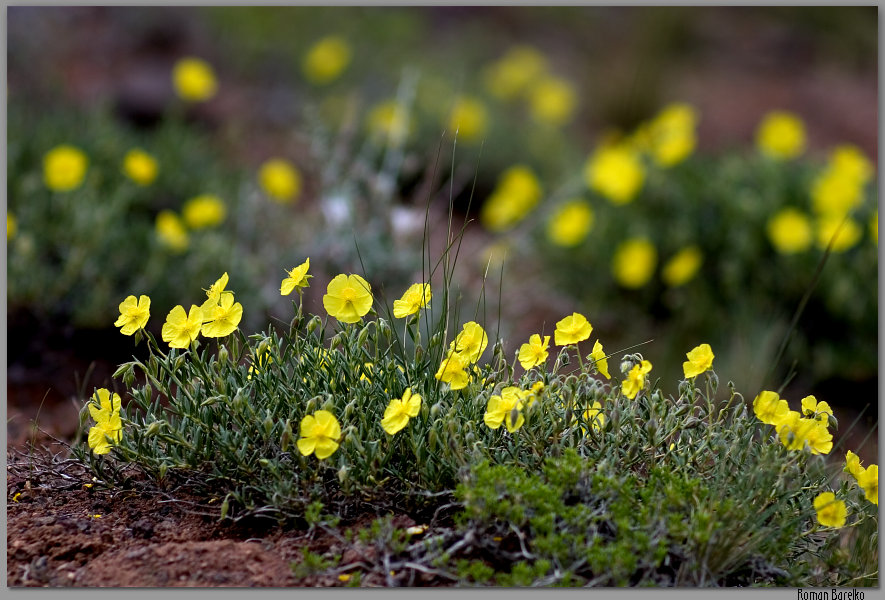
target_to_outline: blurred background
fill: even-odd
[[[391,303],[428,268],[446,247],[450,205],[456,233],[466,219],[454,280],[461,294],[463,320],[475,317],[503,339],[510,356],[534,333],[552,334],[556,321],[576,310],[586,315],[608,354],[633,347],[653,362],[663,392],[675,394],[685,353],[704,341],[712,345],[723,396],[731,379],[749,403],[761,389],[780,389],[794,410],[809,393],[833,405],[839,420],[838,455],[851,448],[865,460],[876,460],[878,429],[878,194],[878,15],[876,7],[605,8],[601,7],[328,7],[10,7],[7,11],[7,234],[8,430],[13,444],[28,438],[34,417],[46,432],[68,440],[76,433],[78,403],[140,349],[113,327],[125,296],[148,294],[156,333],[173,305],[200,304],[209,285],[225,272],[245,311],[241,328],[248,334],[291,319],[292,299],[279,296],[280,281],[308,256],[314,277],[304,299],[306,310],[320,314],[327,281],[338,272],[364,272],[380,300]],[[440,272],[430,282],[441,290]]]

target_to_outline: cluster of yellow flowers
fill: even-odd
[[[480,221],[489,231],[498,232],[510,229],[532,211],[541,199],[543,192],[541,185],[536,175],[527,165],[516,165],[506,170],[500,177],[492,193],[482,206],[480,214]]]
[[[846,454],[846,463],[843,471],[850,474],[863,492],[866,499],[874,505],[878,505],[878,465],[873,464],[865,468],[861,466],[859,457],[850,450]],[[817,514],[818,522],[824,526],[838,528],[844,526],[847,519],[847,507],[844,501],[837,498],[833,492],[828,491],[820,494],[814,499],[813,504]]]
[[[89,446],[95,454],[107,454],[114,443],[118,443],[122,438],[122,421],[120,416],[121,402],[120,396],[115,393],[111,394],[106,388],[100,388],[93,394],[93,401],[88,406],[90,414],[95,422],[94,426],[90,428],[87,441]]]
[[[477,362],[487,347],[488,337],[484,329],[477,322],[471,321],[462,325],[462,329],[451,344],[434,378],[450,385],[451,389],[456,390],[466,388],[472,376],[467,369]]]
[[[519,45],[511,48],[499,59],[487,67],[484,72],[485,85],[491,94],[501,100],[509,101],[521,99],[527,102],[529,113],[536,122],[547,125],[560,126],[570,122],[577,108],[577,91],[571,82],[550,72],[547,61],[543,54],[533,47],[526,45]]]
[[[186,348],[200,335],[217,338],[227,336],[235,330],[242,318],[242,305],[234,300],[234,293],[225,289],[228,282],[228,274],[224,273],[207,291],[207,300],[200,306],[192,305],[186,313],[182,305],[178,305],[169,312],[161,332],[162,339],[172,348]],[[131,294],[119,306],[120,315],[115,323],[124,335],[132,335],[137,331],[144,329],[150,317],[150,298],[142,294],[138,299]]]
[[[754,399],[753,409],[757,418],[764,423],[774,426],[783,445],[790,450],[801,450],[806,447],[814,454],[828,454],[833,447],[832,436],[828,431],[829,419],[833,413],[827,402],[820,402],[812,395],[806,397],[801,400],[801,412],[790,410],[788,402],[772,391],[763,391]]]
[[[813,244],[823,250],[832,243],[831,252],[843,252],[855,246],[862,236],[862,227],[851,217],[851,213],[863,204],[865,197],[865,188],[873,176],[873,167],[868,159],[859,148],[849,144],[844,144],[832,149],[826,167],[812,181],[810,194],[813,217],[797,207],[787,207],[772,215],[767,224],[767,234],[774,248],[782,254],[793,254],[807,251]],[[870,236],[877,244],[877,211],[874,211],[870,223]],[[781,113],[780,118],[789,117],[790,127],[799,127],[802,131],[802,122],[797,117]],[[770,122],[770,116],[765,122]]]

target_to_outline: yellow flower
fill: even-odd
[[[807,446],[813,454],[827,454],[832,448],[832,436],[828,431],[826,426],[816,419],[804,418],[796,411],[790,411],[777,427],[778,435],[783,445],[789,450],[801,450]]]
[[[847,174],[831,166],[822,172],[813,180],[810,193],[814,212],[820,215],[825,215],[835,217],[841,217],[862,204],[864,197],[863,184],[857,179],[855,175]]]
[[[560,126],[571,120],[577,104],[577,94],[572,84],[567,80],[550,76],[547,76],[531,85],[528,91],[530,113],[536,121],[554,126]]]
[[[302,288],[309,287],[308,279],[314,276],[307,274],[310,265],[308,257],[304,262],[291,270],[287,271],[288,277],[282,280],[280,290],[281,295],[289,295],[297,287],[300,294]]]
[[[523,403],[520,389],[513,386],[502,388],[500,396],[494,395],[490,397],[484,417],[484,422],[490,429],[498,429],[503,422],[509,433],[518,430],[524,423],[525,419],[522,413]]]
[[[466,369],[470,363],[464,355],[453,352],[449,352],[441,363],[439,368],[435,375],[435,378],[449,385],[452,390],[456,390],[465,388],[469,381],[469,374]]]
[[[572,344],[576,344],[588,338],[592,331],[592,326],[582,314],[575,312],[573,314],[564,318],[557,322],[554,334],[554,341],[557,346],[563,346]]]
[[[709,344],[704,343],[696,347],[687,353],[688,361],[683,363],[684,376],[687,378],[692,378],[705,372],[711,369],[714,355]]]
[[[304,74],[308,81],[316,85],[325,85],[337,79],[350,64],[352,53],[350,46],[341,36],[330,35],[319,40],[309,49],[302,62],[302,67]]]
[[[318,459],[325,459],[332,455],[338,448],[341,435],[340,425],[336,418],[330,411],[320,410],[311,415],[307,415],[302,419],[300,427],[300,437],[297,442],[297,446],[302,455],[307,456],[315,452]]]
[[[484,203],[480,212],[480,220],[485,227],[494,232],[499,232],[508,229],[520,221],[537,205],[544,193],[537,177],[531,169],[524,165],[515,165],[502,173],[491,195]]]
[[[185,101],[194,102],[201,102],[211,99],[217,92],[217,82],[212,67],[204,60],[193,57],[188,57],[179,60],[174,66],[172,76],[174,88],[178,96]]]
[[[850,144],[844,144],[834,148],[829,157],[829,164],[830,168],[840,173],[845,177],[855,180],[861,185],[866,184],[871,178],[874,173],[874,168],[870,161],[858,147]]]
[[[814,499],[813,505],[817,514],[817,519],[820,524],[826,527],[830,527],[841,528],[845,524],[847,516],[847,508],[844,502],[836,499],[834,492],[823,492]]]
[[[195,305],[191,306],[189,312],[185,313],[183,306],[178,305],[169,312],[161,332],[163,341],[168,342],[171,348],[187,348],[198,336],[203,324],[203,312],[201,308]]]
[[[159,165],[155,158],[137,147],[127,152],[123,160],[123,171],[125,175],[139,185],[144,186],[148,185],[154,181],[158,173]]]
[[[120,315],[113,325],[121,328],[121,332],[125,335],[132,335],[137,331],[144,328],[149,318],[150,298],[145,295],[141,295],[138,299],[133,295],[129,295],[119,306]]]
[[[851,474],[856,479],[864,470],[860,463],[860,458],[850,450],[846,454],[846,465],[843,470]]]
[[[407,108],[394,99],[390,99],[379,103],[372,108],[367,118],[367,127],[372,138],[379,143],[388,142],[395,146],[402,144],[407,138],[414,126],[413,121],[410,117]]]
[[[393,435],[404,428],[408,423],[410,417],[414,417],[418,415],[421,404],[421,397],[416,394],[413,395],[409,387],[404,393],[402,399],[395,398],[391,400],[384,413],[381,423],[382,428],[390,435]]]
[[[368,313],[374,303],[369,283],[360,276],[355,274],[351,275],[340,274],[331,280],[327,287],[327,292],[323,298],[323,305],[329,315],[344,323],[355,323]]]
[[[417,283],[410,286],[403,295],[401,299],[395,300],[393,304],[393,313],[395,318],[403,318],[416,313],[422,308],[426,308],[432,296],[429,283]]]
[[[450,345],[449,351],[461,355],[466,359],[468,363],[473,363],[477,362],[486,348],[488,343],[488,337],[485,331],[478,323],[472,321],[464,324],[461,331]]]
[[[856,478],[859,486],[864,490],[866,499],[878,506],[878,467],[875,463],[860,472]]]
[[[805,397],[801,401],[801,407],[803,415],[815,418],[826,426],[829,422],[828,415],[833,416],[833,411],[827,402],[818,402],[815,396],[810,395]]]
[[[792,207],[788,207],[781,210],[769,219],[767,225],[767,233],[770,241],[777,251],[783,254],[791,254],[805,251],[810,247],[812,240],[812,228],[810,220],[804,213]]]
[[[691,245],[683,248],[670,258],[667,263],[663,266],[661,274],[664,283],[670,287],[678,287],[690,281],[697,273],[702,263],[703,259],[701,250],[695,245]]]
[[[225,220],[227,211],[223,202],[216,196],[208,194],[203,194],[190,199],[184,205],[182,209],[182,215],[185,223],[192,229],[199,229],[217,226]]]
[[[559,207],[548,222],[547,231],[548,237],[553,244],[563,247],[573,247],[579,245],[586,237],[594,224],[594,215],[589,203],[582,200],[572,200]]]
[[[157,215],[155,225],[155,232],[161,243],[177,253],[185,251],[189,244],[189,236],[182,220],[177,214],[170,210],[162,210]]]
[[[94,454],[107,454],[114,443],[118,443],[122,437],[122,423],[120,415],[121,400],[119,395],[114,392],[113,396],[105,387],[95,391],[93,399],[98,401],[98,406],[93,402],[88,405],[89,412],[96,423],[89,431],[87,441]]]
[[[241,303],[234,303],[234,294],[229,292],[225,292],[220,295],[219,303],[213,306],[209,309],[203,308],[205,322],[202,326],[201,332],[204,337],[224,337],[235,331],[242,317],[243,309]]]
[[[648,360],[643,360],[640,364],[634,365],[628,374],[627,379],[622,382],[622,393],[629,399],[635,399],[637,395],[645,385],[645,381],[646,375],[652,370],[652,365]]]
[[[81,185],[87,172],[89,161],[86,155],[78,148],[68,145],[60,145],[55,147],[44,156],[43,163],[43,174],[44,182],[50,190],[61,192],[74,190]]]
[[[227,286],[229,279],[228,273],[226,271],[221,277],[212,284],[208,290],[206,290],[207,299],[201,307],[204,312],[209,311],[215,306],[219,304],[222,296],[230,294],[232,298],[233,296],[232,292],[225,291],[225,287]]]
[[[667,106],[658,113],[652,120],[640,126],[630,140],[636,148],[649,154],[656,164],[662,167],[667,168],[679,163],[689,156],[694,149],[696,144],[695,130],[697,118],[696,110],[688,104],[680,103],[675,103]]]
[[[657,251],[650,241],[644,238],[631,238],[621,243],[615,251],[612,262],[612,272],[617,282],[624,287],[634,289],[639,288],[646,284],[653,275],[657,260]]]
[[[518,355],[518,359],[523,368],[526,370],[544,363],[547,359],[549,354],[548,349],[549,346],[550,336],[544,336],[543,342],[539,334],[534,334],[530,336],[529,342],[521,345]]]
[[[487,127],[487,112],[483,103],[476,98],[468,97],[459,97],[455,102],[450,113],[448,127],[457,134],[458,139],[467,142],[475,141],[482,137]]]
[[[790,412],[788,404],[786,400],[781,399],[777,393],[772,391],[762,391],[756,397],[753,402],[753,407],[754,413],[761,422],[778,427],[788,415]]]
[[[590,355],[589,358],[594,361],[597,371],[607,379],[610,379],[610,375],[608,369],[608,364],[606,356],[603,350],[603,347],[600,342],[596,340]]]
[[[773,159],[780,160],[795,158],[804,152],[806,143],[804,123],[795,115],[785,111],[772,111],[765,116],[759,125],[756,132],[756,144],[760,151],[765,155]]]
[[[817,246],[821,249],[826,249],[832,240],[831,251],[835,253],[846,251],[856,245],[862,236],[862,231],[857,222],[850,218],[846,218],[836,215],[829,215],[820,218],[817,222]]]
[[[593,430],[597,431],[603,427],[605,423],[605,416],[602,412],[602,406],[599,401],[594,401],[592,405],[585,411],[583,416],[586,423],[590,424]],[[586,435],[587,431],[586,428],[582,426],[582,430]]]
[[[298,170],[289,162],[280,158],[274,158],[263,163],[259,169],[258,175],[259,183],[263,191],[272,199],[283,204],[290,203],[298,197],[301,189],[301,176]]]
[[[531,82],[543,73],[546,68],[546,60],[542,54],[533,47],[525,45],[519,45],[513,47],[500,59],[491,65],[484,73],[484,81],[487,88],[495,97],[505,100],[514,98],[524,91]]]
[[[7,213],[7,240],[13,239],[16,235],[17,231],[17,221],[14,215]]]
[[[625,146],[605,145],[597,150],[588,160],[584,169],[584,177],[588,186],[602,195],[614,204],[619,205],[631,202],[639,192],[644,182],[645,172],[638,155],[632,150]]]

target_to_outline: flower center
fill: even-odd
[[[350,287],[345,287],[341,292],[340,297],[346,302],[353,302],[357,297],[357,292],[354,288]]]

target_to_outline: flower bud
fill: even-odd
[[[319,316],[315,316],[309,320],[306,327],[307,334],[313,333],[321,325],[322,321]]]
[[[428,345],[428,349],[430,349],[441,345],[443,337],[441,333],[438,332],[431,337]]]
[[[440,403],[437,402],[431,406],[430,413],[431,418],[432,418],[436,419],[439,415],[439,414],[442,409]]]
[[[293,434],[289,420],[287,419],[285,422],[281,438],[280,447],[282,452],[287,452],[289,444],[291,441]]]
[[[265,418],[262,424],[265,432],[265,436],[269,438],[273,428],[273,422],[271,418],[269,412]]]
[[[342,465],[342,466],[338,471],[338,478],[340,483],[342,484],[347,480],[348,476],[348,469],[346,465]]]
[[[168,469],[168,464],[164,463],[160,465],[158,472],[158,477],[160,480],[164,479]]]
[[[225,345],[221,345],[218,352],[218,357],[219,363],[223,363],[228,361],[229,357],[229,353],[227,348]]]
[[[632,369],[633,365],[632,361],[624,359],[620,364],[620,369],[621,373],[626,375],[631,369]]]
[[[361,330],[358,335],[357,342],[358,346],[362,347],[366,342],[368,338],[369,334],[370,327],[374,327],[371,322],[365,326]]]
[[[429,449],[433,452],[438,448],[439,442],[438,436],[435,428],[429,431],[428,437],[428,441]]]
[[[385,338],[389,339],[392,337],[392,333],[391,328],[389,324],[386,319],[380,318],[376,322],[380,332]]]
[[[145,437],[152,437],[157,435],[165,424],[165,421],[155,421],[150,424],[145,433]]]
[[[261,358],[266,353],[270,344],[270,340],[265,337],[258,345],[255,351],[255,356],[258,357],[257,360],[264,360]]]
[[[330,397],[325,400],[325,401],[322,406],[322,409],[327,411],[330,412],[334,412],[334,403],[331,397]]]

